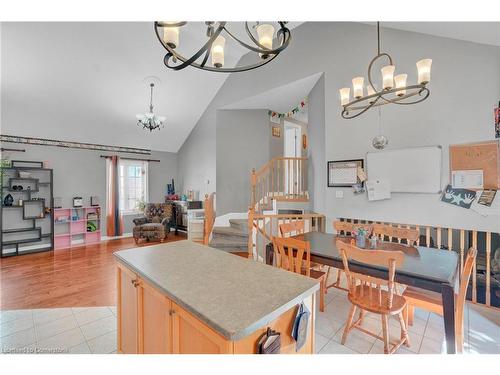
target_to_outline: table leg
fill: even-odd
[[[455,300],[454,289],[452,286],[442,284],[442,297],[443,313],[445,329],[445,335],[447,347],[447,354],[456,354],[455,329]]]

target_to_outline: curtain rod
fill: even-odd
[[[7,148],[1,148],[0,151],[5,151],[20,152],[24,152],[27,150],[23,149],[19,149]]]
[[[158,159],[148,159],[134,158],[120,157],[120,159],[127,160],[145,161],[148,162],[162,162]],[[110,158],[113,156],[109,155],[100,155],[101,158]]]

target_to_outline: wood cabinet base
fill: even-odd
[[[295,342],[290,335],[297,310],[297,306],[292,308],[243,339],[235,341],[227,339],[190,313],[176,304],[154,287],[143,280],[136,274],[118,262],[117,273],[117,298],[118,352],[128,354],[250,354],[257,353],[257,340],[269,327],[281,333],[281,353],[295,354],[299,353],[310,354],[314,353],[315,296],[311,295],[304,300],[304,304],[312,312],[308,332],[307,341],[300,351],[295,352]]]

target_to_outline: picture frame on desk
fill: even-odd
[[[351,187],[356,184],[362,183],[358,177],[358,168],[364,168],[364,159],[348,159],[350,160],[345,160],[327,161],[327,187]]]

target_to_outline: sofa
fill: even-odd
[[[171,203],[149,203],[146,204],[143,217],[132,219],[135,225],[133,229],[133,235],[136,245],[140,240],[153,241],[158,241],[163,242],[170,231],[173,212],[173,208]]]

